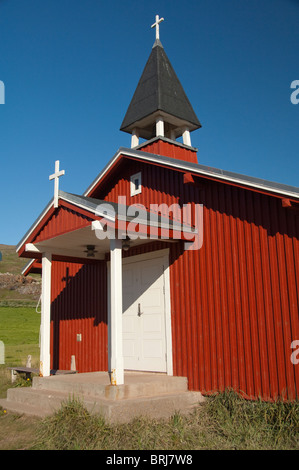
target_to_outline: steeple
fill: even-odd
[[[159,25],[163,18],[159,19],[157,14],[156,21],[151,27],[156,27],[156,39],[151,52],[121,126],[120,130],[132,134],[132,147],[139,145],[139,137],[149,140],[154,137],[165,137],[172,140],[182,136],[185,145],[191,146],[190,132],[201,127],[200,123],[170,62],[159,38]]]

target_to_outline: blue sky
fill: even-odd
[[[151,27],[157,13],[166,20],[160,25],[160,38],[167,54],[203,127],[192,133],[192,145],[198,148],[198,160],[203,164],[291,185],[298,186],[299,126],[299,106],[291,103],[291,82],[299,79],[298,55],[299,51],[299,0],[140,0],[25,0],[0,0],[0,80],[5,84],[5,104],[0,105],[1,218],[0,243],[16,245],[52,197],[54,183],[47,178],[54,170],[54,162],[58,159],[66,173],[60,180],[60,189],[81,195],[121,145],[130,148],[130,135],[118,131],[154,42],[155,34]]]

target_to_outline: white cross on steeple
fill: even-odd
[[[159,15],[156,15],[156,22],[150,27],[152,28],[156,27],[156,40],[159,39],[159,25],[163,20],[164,22],[164,18],[160,18],[159,20]]]
[[[58,203],[59,185],[59,177],[65,174],[65,170],[59,170],[59,167],[60,163],[58,159],[56,162],[55,160],[55,173],[49,176],[49,180],[55,180],[54,183],[54,208],[56,208],[58,207]]]

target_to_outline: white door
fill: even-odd
[[[167,372],[166,353],[165,304],[164,297],[164,275],[163,258],[158,258],[143,261],[129,262],[123,265],[123,345],[124,369],[134,370]]]

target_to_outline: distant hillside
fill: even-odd
[[[0,250],[2,254],[2,261],[0,261],[0,306],[35,306],[40,295],[41,287],[41,276],[34,274],[31,276],[24,277],[21,273],[24,267],[27,263],[27,260],[23,258],[19,258],[16,252],[16,247],[13,245],[8,245],[0,244]]]
[[[18,254],[16,252],[16,246],[12,245],[8,245],[0,244],[0,250],[2,253],[2,261],[0,261],[0,273],[6,273],[8,272],[12,274],[21,274],[23,268],[27,263],[29,261],[23,258],[19,258]]]

